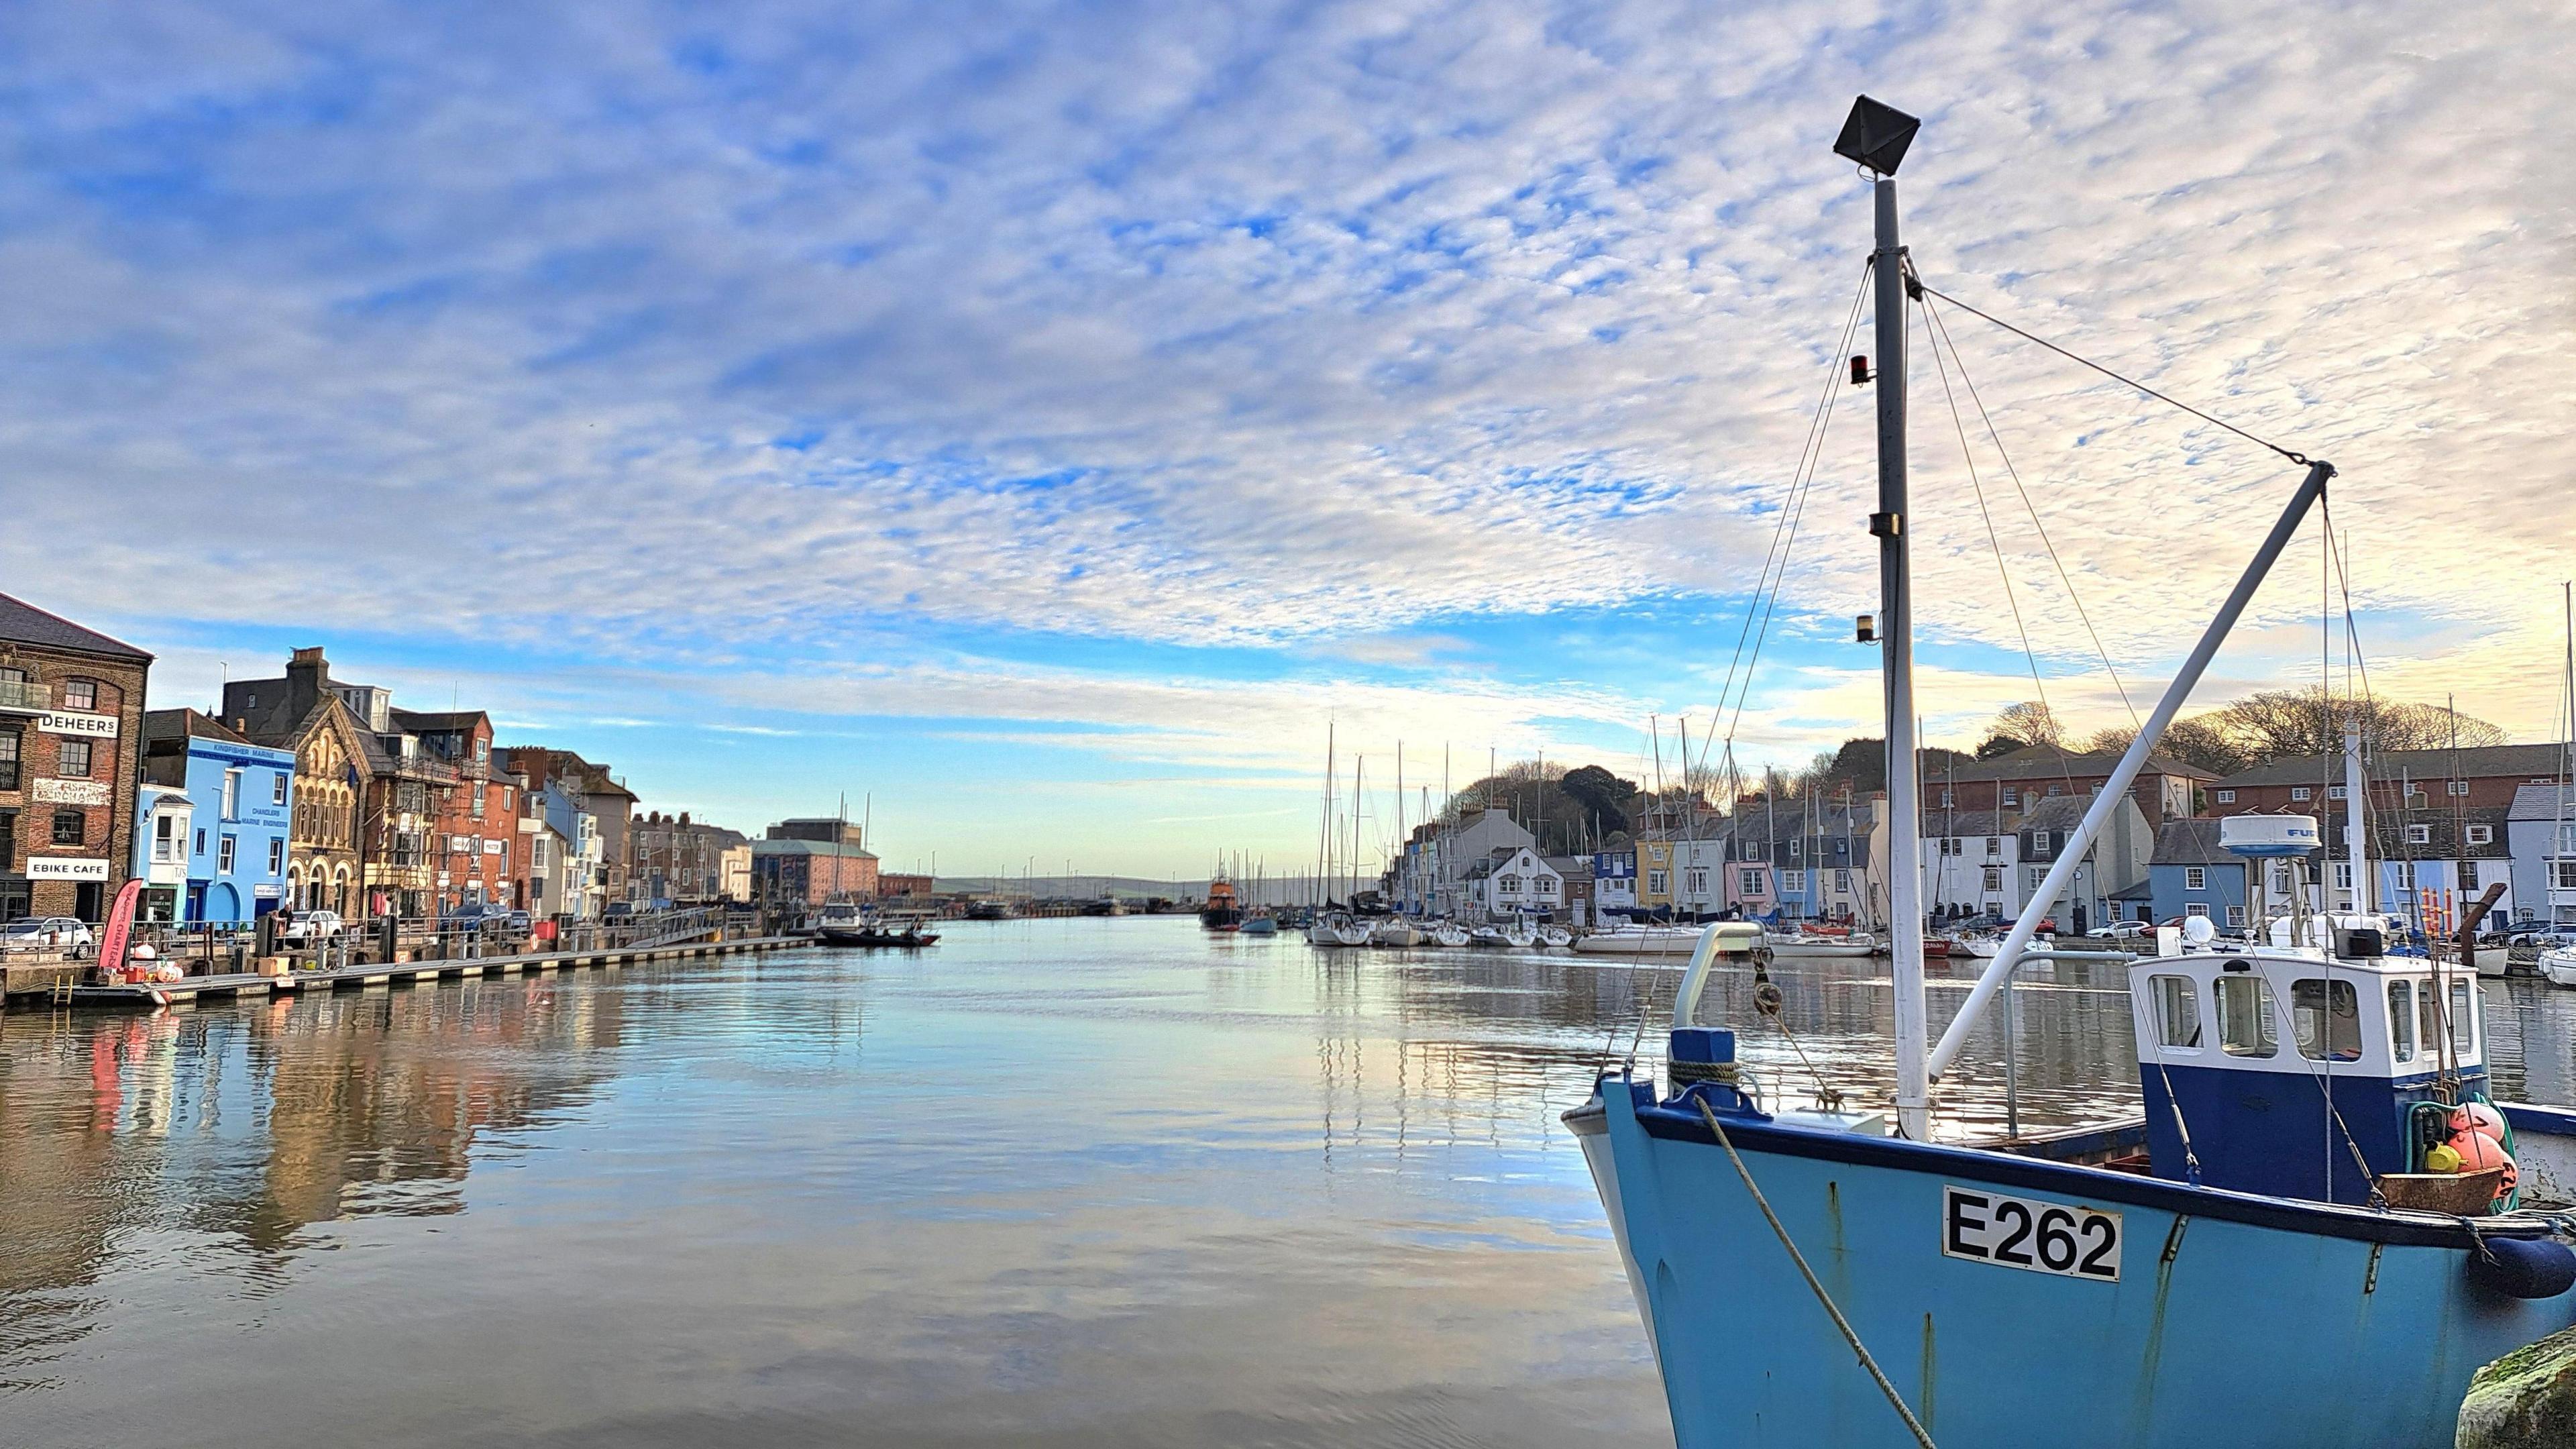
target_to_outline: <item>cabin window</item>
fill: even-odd
[[[2271,992],[2263,978],[2243,973],[2222,974],[2216,985],[2218,1027],[2222,1049],[2232,1056],[2269,1057],[2277,1055],[2277,1040],[2271,1018]]]
[[[2390,1030],[2393,1060],[2400,1063],[2411,1062],[2415,1056],[2415,1011],[2412,982],[2400,980],[2389,982],[2387,989]]]
[[[2312,1060],[2357,1061],[2361,1055],[2357,992],[2352,982],[2341,980],[2330,981],[2311,978],[2293,982],[2292,1011],[2294,1035],[2301,1055]]]
[[[2201,1045],[2201,1030],[2194,982],[2189,977],[2174,975],[2158,975],[2150,978],[2162,1043],[2166,1047],[2197,1050]]]
[[[2474,1027],[2478,1016],[2471,984],[2465,981],[2452,981],[2450,993],[2450,1037],[2455,1059],[2465,1060],[2475,1053]]]

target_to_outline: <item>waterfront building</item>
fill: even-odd
[[[2576,929],[2576,794],[2556,780],[2518,786],[2508,810],[2509,855],[2516,924],[2542,929]]]
[[[879,898],[889,900],[926,901],[936,893],[934,878],[928,874],[879,872]],[[748,852],[746,848],[745,853],[747,867]]]
[[[434,869],[433,906],[440,914],[486,905],[524,906],[527,862],[521,852],[518,828],[523,785],[494,755],[492,724],[485,711],[420,712],[389,708],[389,723],[418,742],[418,748],[453,770],[454,782],[436,797],[427,842]]]
[[[1968,915],[2012,919],[2018,915],[2021,901],[2020,836],[2011,818],[1992,811],[1952,810],[1926,816],[1921,840],[1922,902],[1933,917]]]
[[[2157,835],[2133,793],[2121,801],[2078,866],[2053,918],[2062,933],[2079,934],[2120,919],[2119,902],[2129,899],[2135,919],[2134,897],[2123,894],[2150,880]],[[2037,891],[2092,802],[2090,797],[2050,797],[2018,820],[2019,900],[2027,902]],[[2021,908],[2017,901],[2012,914],[2017,917]]]
[[[1635,894],[1640,911],[1651,913],[1669,913],[1673,906],[1672,882],[1673,852],[1670,840],[1641,838],[1636,842],[1639,884]]]
[[[531,847],[530,884],[531,912],[578,921],[599,919],[604,912],[608,879],[596,816],[586,808],[586,798],[569,778],[559,776],[533,793],[534,814],[544,828]]]
[[[593,821],[601,872],[600,887],[605,901],[634,901],[638,888],[629,875],[630,848],[627,837],[639,798],[616,778],[608,767],[587,760],[574,752],[538,746],[514,746],[499,751],[505,770],[523,779],[526,788],[540,790],[559,787],[570,792]]]
[[[1559,877],[1562,906],[1567,921],[1578,926],[1591,926],[1597,921],[1598,913],[1594,895],[1594,883],[1589,855],[1545,856],[1544,865]]]
[[[1595,851],[1591,858],[1595,912],[1623,912],[1637,908],[1637,852],[1633,846],[1624,849]]]
[[[148,826],[154,870],[175,864],[181,897],[170,902],[171,912],[153,919],[222,924],[250,922],[286,903],[294,838],[297,754],[289,750],[252,744],[242,733],[199,711],[181,708],[146,713],[143,750],[145,779],[188,802],[188,824],[177,823],[166,801],[161,818]],[[160,894],[158,874],[147,900]]]
[[[291,752],[294,762],[285,899],[308,908],[329,909],[354,920],[366,905],[361,890],[361,822],[367,784],[365,725],[334,690],[322,648],[294,649],[283,677],[227,682],[219,719],[246,742]]]
[[[129,866],[130,877],[146,882],[138,901],[137,920],[153,922],[178,921],[188,883],[189,860],[187,848],[195,808],[185,788],[152,783],[148,778],[138,789],[134,832],[134,857]]]
[[[2373,870],[2379,881],[2378,909],[2406,916],[2420,930],[2424,928],[2424,892],[2454,917],[2495,882],[2507,887],[2489,914],[2499,925],[2515,918],[2510,831],[2511,804],[2505,806],[2420,809],[2397,817],[2363,817],[2371,823]],[[2335,876],[2338,899],[2347,888],[2343,870]],[[2327,838],[2340,841],[2340,833],[2329,833]]]
[[[879,888],[878,857],[851,839],[837,840],[782,837],[773,825],[769,838],[751,843],[753,897],[762,904],[818,906],[832,900],[864,900],[876,897]]]
[[[631,822],[629,879],[637,882],[643,899],[659,904],[706,904],[730,899],[749,900],[750,841],[738,832],[692,819],[687,811],[671,817],[655,810]],[[740,896],[728,895],[726,866],[739,851],[744,877]]]
[[[2564,743],[2382,752],[2368,759],[2368,817],[2463,808],[2512,808],[2523,785],[2555,785],[2566,763]],[[2341,752],[2332,755],[2286,757],[2213,782],[2209,789],[2211,814],[2303,812],[2322,816],[2329,809],[2339,809],[2344,796],[2345,760]]]
[[[576,879],[579,867],[572,843],[540,813],[520,817],[519,836],[526,865],[519,895],[513,904],[539,918],[575,918],[579,917],[579,886]]]
[[[2030,746],[1985,760],[1948,762],[1922,772],[1923,815],[1928,823],[1945,810],[1992,812],[2010,818],[2024,817],[2053,799],[2091,800],[2108,780],[2120,758],[2120,751],[2071,752],[2050,746]],[[2214,773],[2152,752],[2131,786],[2130,795],[2150,827],[2199,812],[2202,795],[2221,782]]]
[[[1468,868],[1462,885],[1473,912],[1487,918],[1536,913],[1554,913],[1564,908],[1565,896],[1563,876],[1530,845],[1499,846]]]
[[[0,922],[32,915],[66,915],[99,922],[132,870],[145,690],[152,655],[8,595],[0,594]]]

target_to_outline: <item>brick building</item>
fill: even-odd
[[[2383,752],[2368,761],[2371,813],[2393,816],[2407,811],[2511,808],[2522,785],[2555,783],[2562,767],[2563,744],[2546,744]],[[2218,815],[2289,812],[2322,814],[2339,807],[2344,795],[2344,761],[2340,755],[2286,758],[2215,781],[2209,789],[2210,813]]]
[[[629,879],[635,882],[641,900],[682,904],[708,904],[727,899],[749,899],[746,880],[728,888],[728,865],[738,854],[747,867],[749,841],[741,833],[695,820],[685,811],[672,818],[655,811],[631,821],[629,831]]]
[[[152,655],[7,595],[0,595],[0,921],[32,915],[70,915],[99,922],[131,871],[134,805],[138,797],[146,683]]]
[[[505,769],[534,791],[557,789],[594,820],[598,856],[604,875],[601,885],[607,902],[634,900],[638,889],[629,872],[631,849],[628,838],[638,797],[616,780],[607,767],[587,761],[574,752],[538,746],[514,746],[498,751]]]
[[[2009,818],[2025,817],[2051,799],[2070,798],[2089,801],[2099,792],[2119,762],[2119,752],[2072,753],[2045,746],[2030,746],[1987,760],[1949,762],[1925,770],[1921,781],[1925,819],[1945,810],[1994,812]],[[2151,753],[2129,791],[2151,830],[2166,820],[2192,816],[2207,802],[2201,797],[2219,778],[2213,773],[2158,754]]]
[[[932,876],[926,874],[906,873],[888,873],[880,871],[878,875],[878,895],[880,899],[926,900],[935,893],[935,884]]]
[[[291,814],[287,894],[297,904],[357,918],[368,905],[363,893],[363,819],[368,780],[368,736],[363,719],[355,713],[331,678],[321,647],[294,649],[283,677],[227,682],[220,716],[233,730],[253,743],[292,751],[296,758]]]
[[[753,897],[758,903],[819,905],[835,899],[860,900],[874,898],[879,891],[878,857],[855,843],[775,837],[775,826],[771,838],[752,843]]]
[[[436,911],[444,915],[467,905],[498,904],[523,907],[527,896],[528,853],[520,827],[524,790],[516,776],[494,755],[492,722],[483,711],[421,712],[391,709],[388,720],[418,743],[418,748],[454,771],[454,781],[439,797],[427,841],[434,874],[431,888]]]

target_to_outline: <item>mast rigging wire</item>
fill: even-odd
[[[1914,281],[1922,290],[1994,325],[2146,395],[2192,415],[2278,454],[2294,464],[2305,467],[2313,461],[2305,455],[2263,438],[2068,349],[1985,312],[1920,280],[1919,275]]]

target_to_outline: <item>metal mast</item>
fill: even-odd
[[[1889,819],[1890,893],[1898,1128],[1904,1138],[1929,1140],[1929,1085],[1920,888],[1920,793],[1917,785],[1911,647],[1905,396],[1905,282],[1894,175],[1920,121],[1864,96],[1857,100],[1834,149],[1874,174],[1875,247],[1872,254],[1877,365],[1878,509],[1869,520],[1870,532],[1879,539],[1882,661]]]

